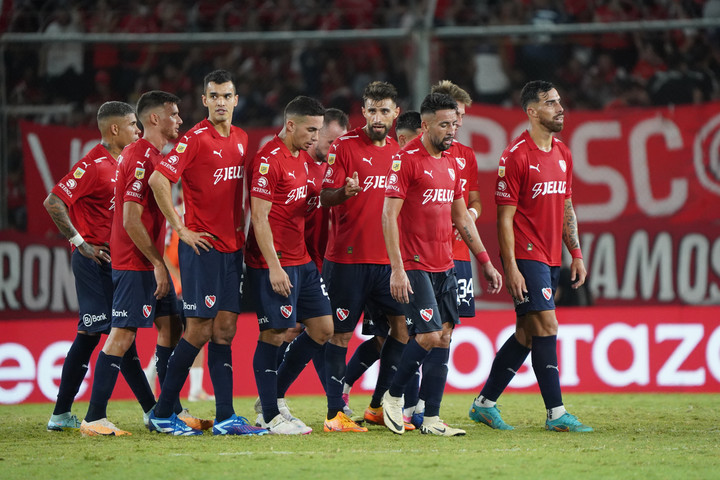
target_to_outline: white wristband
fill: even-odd
[[[478,211],[474,208],[472,208],[472,207],[467,210],[475,214],[475,219],[476,221],[479,217]]]
[[[69,240],[70,243],[76,247],[79,247],[83,242],[84,244],[84,238],[78,233],[70,239]]]

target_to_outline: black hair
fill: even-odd
[[[301,95],[296,97],[288,103],[283,114],[286,120],[289,115],[312,116],[325,116],[326,111],[322,104],[317,100],[313,98]]]
[[[412,111],[407,111],[398,116],[396,127],[396,131],[403,130],[410,130],[415,131],[421,127],[421,116],[419,112],[410,110]]]
[[[102,104],[99,108],[97,114],[97,119],[98,123],[110,117],[123,117],[127,115],[135,113],[135,109],[130,105],[124,102],[114,101],[109,101]]]
[[[527,108],[530,103],[540,102],[539,94],[541,93],[548,92],[556,87],[551,82],[542,80],[535,80],[527,83],[523,88],[520,95],[520,101],[522,109],[527,112]]]
[[[364,106],[367,100],[380,101],[387,99],[391,100],[396,104],[398,95],[397,90],[391,83],[379,81],[374,81],[367,85],[363,94],[363,104]]]
[[[229,82],[233,83],[233,90],[235,87],[232,76],[228,71],[220,69],[215,71],[211,72],[204,77],[204,91],[207,91],[210,82],[220,85]]]
[[[435,114],[437,111],[444,110],[457,110],[458,106],[456,101],[450,95],[439,93],[431,93],[425,97],[421,105],[420,112],[423,115],[427,113]]]
[[[166,103],[176,104],[180,104],[180,98],[173,94],[166,92],[157,90],[153,90],[142,94],[137,103],[137,114],[140,118],[147,110],[162,106]]]
[[[324,119],[324,124],[325,126],[329,125],[333,122],[337,122],[341,128],[348,129],[349,127],[349,118],[347,114],[341,110],[334,108],[329,108],[325,110]]]

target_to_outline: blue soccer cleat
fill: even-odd
[[[213,427],[213,435],[264,435],[269,433],[267,429],[251,425],[245,417],[239,416],[234,415],[221,422],[215,421]]]
[[[583,424],[573,415],[572,415],[567,412],[557,419],[553,420],[546,420],[546,430],[558,432],[594,432],[593,428],[590,427]]]
[[[414,412],[411,417],[410,423],[416,427],[416,429],[420,429],[424,421],[424,411],[422,412]]]
[[[191,436],[202,435],[202,431],[191,428],[174,413],[168,418],[159,418],[155,416],[154,411],[151,411],[149,415],[148,428],[151,432],[156,432],[176,436]]]
[[[77,430],[81,427],[81,422],[75,415],[70,412],[66,412],[66,413],[58,415],[53,414],[48,422],[47,427],[47,431],[56,431],[56,432],[68,430]]]
[[[505,430],[514,430],[514,428],[504,422],[500,414],[500,410],[496,406],[490,407],[479,407],[474,401],[469,411],[469,418],[475,422],[482,423],[494,429]]]

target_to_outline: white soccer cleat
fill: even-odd
[[[425,417],[420,429],[422,434],[430,434],[449,437],[454,436],[461,436],[467,434],[464,430],[452,427],[449,426],[445,423],[437,416]]]
[[[311,433],[313,430],[300,422],[300,424],[286,418],[280,413],[265,425],[261,425],[262,427],[267,429],[271,434],[294,435],[303,435]],[[259,417],[258,420],[262,420]]]
[[[382,405],[385,425],[394,433],[399,434],[403,434],[405,430],[403,416],[403,397],[395,397],[391,396],[389,390],[385,392],[382,398]]]

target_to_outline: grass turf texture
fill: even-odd
[[[473,396],[465,394],[447,394],[443,402],[442,417],[448,424],[468,430],[465,437],[442,438],[410,431],[399,437],[383,427],[369,426],[369,433],[323,433],[322,420],[325,411],[323,397],[289,397],[291,411],[315,430],[310,436],[214,437],[208,431],[201,437],[171,437],[148,432],[142,425],[142,412],[135,401],[111,401],[108,410],[110,421],[134,434],[128,437],[82,437],[79,432],[47,432],[45,427],[53,406],[49,404],[0,406],[0,477],[4,479],[97,478],[105,479],[266,478],[400,479],[409,478],[643,478],[720,478],[720,414],[717,395],[703,394],[574,394],[564,396],[567,409],[596,430],[586,434],[553,433],[544,431],[544,409],[539,394],[505,394],[500,404],[504,420],[517,430],[503,433],[473,422],[466,416]],[[214,402],[186,404],[197,417],[213,418]],[[253,398],[236,398],[235,411],[253,420]],[[359,415],[367,405],[368,395],[351,395],[351,405]],[[86,402],[77,402],[73,411],[81,418],[88,407]]]

